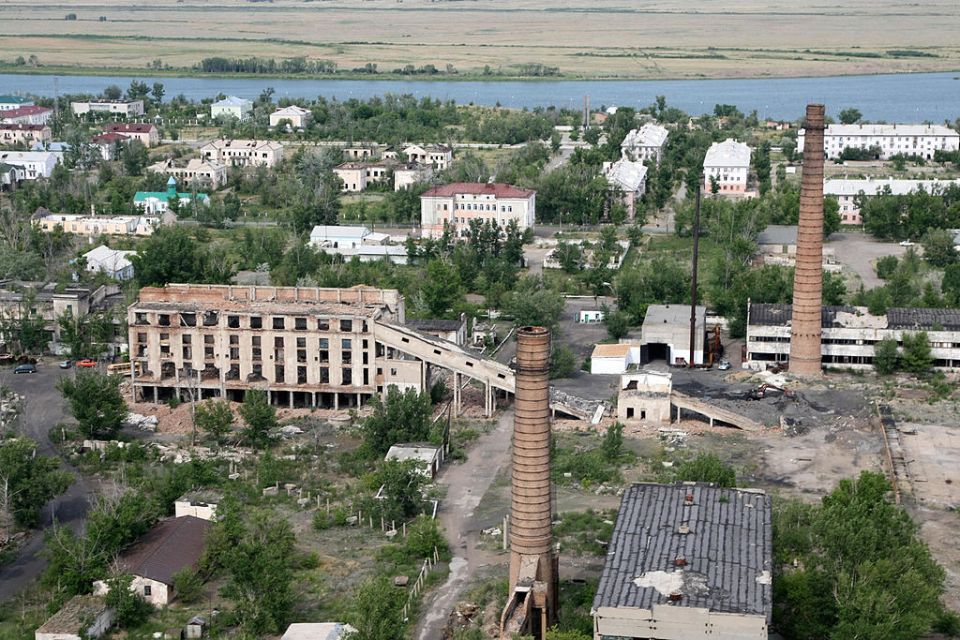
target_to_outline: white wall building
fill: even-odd
[[[619,375],[627,371],[631,365],[640,363],[640,346],[627,343],[618,344],[597,344],[592,352],[590,361],[591,365],[591,374]]]
[[[0,111],[7,111],[26,106],[36,106],[33,100],[24,97],[11,95],[0,95]]]
[[[879,149],[874,159],[887,159],[900,154],[907,156],[919,156],[928,160],[933,159],[936,150],[953,151],[960,149],[960,134],[944,125],[904,124],[831,124],[826,127],[824,138],[824,150],[827,158],[834,159],[839,158],[845,148],[868,150],[872,148]],[[805,129],[800,129],[798,133],[798,150],[802,150],[805,138]]]
[[[279,108],[269,115],[269,123],[271,127],[277,127],[281,122],[285,120],[289,121],[292,128],[297,129],[304,129],[309,123],[312,117],[312,112],[296,105],[292,105],[285,107]]]
[[[659,165],[662,157],[668,136],[668,129],[654,123],[646,123],[639,129],[631,130],[624,139],[621,145],[622,154],[629,159],[643,163],[650,160]]]
[[[216,521],[218,505],[223,499],[223,495],[210,491],[192,491],[182,496],[175,501],[175,517],[178,518],[188,516],[192,516],[203,520],[212,521]]]
[[[150,166],[148,170],[173,177],[183,184],[200,186],[212,189],[217,189],[227,184],[227,170],[225,166],[216,162],[192,157],[186,164],[178,164],[172,160],[161,161]]]
[[[511,220],[516,222],[521,231],[534,226],[535,220],[536,191],[499,183],[453,183],[429,189],[421,195],[421,224],[423,237],[441,237],[446,226],[459,236],[467,229],[472,220],[490,221],[498,226],[505,227]]]
[[[221,140],[212,141],[202,146],[200,152],[202,158],[229,167],[265,166],[271,169],[283,159],[283,145],[276,141],[262,140]]]
[[[101,245],[83,255],[86,261],[86,271],[93,273],[101,272],[112,278],[119,280],[131,280],[134,275],[134,267],[130,260],[131,256],[136,255],[137,251],[117,250]]]
[[[711,185],[713,178],[718,183],[720,195],[729,194],[742,194],[746,192],[747,188],[751,157],[751,149],[745,144],[731,138],[719,143],[713,143],[706,153],[704,164],[704,193],[708,194],[712,193]]]
[[[71,102],[71,109],[75,115],[84,115],[90,113],[104,113],[112,115],[119,115],[127,118],[141,116],[144,114],[144,105],[142,100],[134,101],[99,101]]]
[[[602,171],[611,188],[619,189],[622,195],[622,201],[627,210],[628,219],[633,220],[635,216],[636,202],[645,193],[646,185],[647,167],[640,161],[632,161],[626,155],[615,162],[604,162]]]
[[[49,108],[32,105],[27,106],[22,106],[7,110],[0,111],[0,123],[13,124],[32,124],[43,125],[48,124],[53,114],[53,110]]]
[[[251,116],[253,108],[253,103],[249,100],[233,96],[229,96],[223,100],[218,101],[211,104],[211,117],[212,119],[233,117],[240,121],[244,121]]]
[[[844,224],[861,224],[862,220],[860,215],[859,200],[860,196],[871,197],[886,193],[893,195],[905,195],[922,189],[929,193],[937,193],[953,185],[960,185],[960,180],[915,180],[893,179],[828,179],[824,181],[824,195],[837,197],[841,219]]]
[[[436,169],[440,171],[447,169],[451,165],[453,155],[452,148],[445,145],[414,145],[407,145],[403,150],[403,152],[409,162],[417,164],[431,165]]]
[[[22,168],[22,180],[35,180],[41,178],[49,178],[58,161],[58,154],[45,151],[0,151],[0,164],[8,164]]]

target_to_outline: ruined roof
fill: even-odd
[[[640,147],[659,147],[663,146],[667,139],[669,133],[667,129],[655,123],[645,123],[639,130],[635,129],[630,131],[621,143],[621,147],[625,149]]]
[[[689,484],[669,485],[642,483],[629,487],[623,496],[604,568],[593,604],[594,611],[601,607],[618,607],[650,610],[655,604],[702,608],[715,612],[762,616],[769,622],[772,610],[772,535],[770,498],[761,492]],[[681,599],[675,603],[670,600],[671,593],[680,593]],[[686,565],[677,568],[676,559],[682,556]],[[692,496],[692,503],[686,504],[687,495]]]
[[[858,328],[862,327],[883,328],[895,330],[936,330],[955,331],[960,330],[960,310],[954,309],[926,308],[890,308],[884,316],[872,316],[865,307],[841,306],[826,306],[822,308],[821,322],[823,327],[834,328]],[[749,324],[756,326],[789,326],[792,318],[792,305],[786,304],[752,303],[749,312]]]
[[[107,133],[149,133],[156,129],[155,125],[148,123],[112,123],[106,125],[104,131]]]
[[[757,245],[795,245],[797,241],[798,228],[797,225],[768,225],[765,229],[758,234],[756,241]]]
[[[173,584],[173,576],[183,569],[195,565],[203,553],[205,537],[211,522],[191,516],[185,516],[161,521],[131,547],[120,555],[119,563],[123,571],[136,576],[147,578],[169,585]]]
[[[89,627],[93,620],[108,609],[103,598],[92,595],[76,595],[63,605],[59,611],[52,616],[36,630],[36,634],[72,634],[83,635],[88,629],[84,627],[85,623]]]
[[[436,319],[432,318],[431,319],[409,320],[406,323],[407,326],[424,332],[437,331],[443,332],[458,331],[462,326],[461,320]]]
[[[424,192],[421,197],[449,197],[459,195],[491,195],[497,198],[527,198],[536,193],[534,190],[521,188],[511,185],[500,183],[471,183],[459,182],[434,187]]]

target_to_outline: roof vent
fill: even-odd
[[[686,566],[686,558],[682,555],[680,555],[675,558],[674,562],[674,566],[678,567],[682,567]]]
[[[695,504],[694,499],[695,499],[694,494],[690,493],[689,493],[685,495],[684,504],[686,506],[691,506]]]
[[[691,531],[688,525],[687,524],[683,524],[681,525],[680,525],[677,531],[679,534],[684,535],[691,533]]]
[[[677,602],[681,601],[683,597],[682,593],[678,592],[679,591],[670,592],[669,599],[672,602]]]

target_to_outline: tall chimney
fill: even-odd
[[[550,449],[549,371],[551,350],[551,338],[549,330],[543,327],[522,327],[517,332],[515,416],[512,452],[511,514],[510,529],[511,558],[510,569],[510,599],[523,592],[533,598],[525,602],[524,612],[515,617],[507,612],[512,608],[509,601],[505,613],[503,632],[508,632],[509,618],[521,623],[520,627],[541,637],[556,618],[557,573],[552,541],[552,491]]]
[[[800,201],[792,316],[789,369],[792,373],[803,376],[819,376],[821,372],[821,362],[822,255],[824,210],[823,204],[824,144],[824,105],[810,104],[806,110],[803,168]]]

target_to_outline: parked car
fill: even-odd
[[[89,358],[85,358],[77,362],[76,365],[77,367],[88,368],[96,367],[97,362]]]
[[[900,241],[899,245],[903,247],[909,247],[914,246],[915,243],[909,240],[902,240],[904,241]]]
[[[37,369],[35,365],[28,363],[24,363],[26,364],[21,364],[14,368],[13,374],[29,374],[36,373]]]
[[[72,367],[73,365],[73,361],[71,360],[65,360],[60,362],[59,362],[58,366],[62,369],[68,369]]]
[[[731,364],[728,360],[724,359],[723,359],[721,360],[720,360],[718,365],[718,369],[724,371],[731,369]]]

